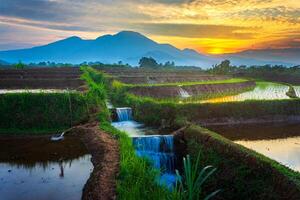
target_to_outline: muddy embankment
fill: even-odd
[[[119,146],[118,141],[108,134],[100,130],[98,122],[72,127],[65,132],[66,139],[60,141],[52,142],[50,140],[51,136],[0,136],[0,161],[9,162],[17,165],[20,164],[24,165],[24,161],[29,166],[34,166],[35,163],[46,163],[50,161],[67,160],[77,159],[77,158],[86,154],[91,154],[94,168],[88,180],[83,189],[82,198],[84,200],[107,200],[116,199],[116,179],[119,169]]]
[[[64,67],[66,68],[55,68],[21,69],[0,69],[0,89],[69,89],[84,90],[84,81],[80,79],[82,73],[79,68]]]
[[[130,88],[129,92],[134,94],[138,96],[145,96],[155,98],[180,98],[181,96],[180,92],[180,88],[184,89],[191,97],[199,97],[208,95],[213,94],[220,94],[220,95],[224,94],[233,93],[231,92],[239,93],[244,91],[255,87],[255,82],[251,81],[245,81],[247,82],[233,83],[208,84],[201,84],[185,86],[151,86],[143,87],[139,86]]]
[[[252,118],[240,117],[236,118],[236,117],[213,118],[207,119],[195,120],[195,122],[203,126],[210,126],[229,125],[234,125],[245,124],[243,125],[250,124],[256,124],[273,123],[277,123],[286,122],[293,123],[300,122],[300,114],[298,115],[268,115],[260,116]]]
[[[162,74],[157,74],[153,75],[151,74],[149,75],[139,75],[131,76],[127,75],[121,76],[117,76],[116,79],[122,82],[130,84],[148,84],[167,83],[186,82],[192,82],[207,81],[222,80],[230,78],[228,77],[222,76],[202,75],[180,75],[168,74],[160,75]]]
[[[275,161],[265,157],[253,151],[232,142],[213,132],[195,125],[192,125],[187,128],[176,132],[175,137],[180,141],[185,141],[186,147],[186,153],[191,155],[193,157],[197,157],[200,151],[200,163],[205,163],[205,165],[212,165],[217,168],[216,174],[212,175],[208,182],[204,185],[204,191],[212,191],[218,189],[223,189],[214,199],[283,199],[296,200],[300,199],[300,174],[291,170]]]
[[[107,200],[116,199],[116,182],[119,169],[119,148],[118,141],[116,140],[110,135],[102,131],[100,131],[98,122],[94,122],[80,126],[77,126],[71,129],[71,134],[77,135],[85,145],[88,151],[92,156],[92,162],[94,166],[94,169],[83,190],[83,200],[97,200],[95,199]]]

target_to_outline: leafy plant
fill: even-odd
[[[178,178],[178,182],[176,186],[177,194],[179,194],[179,199],[188,200],[198,200],[203,196],[202,191],[202,189],[203,185],[208,178],[217,170],[211,166],[207,166],[202,169],[199,168],[199,166],[200,154],[199,154],[195,163],[193,165],[192,163],[189,155],[188,154],[186,158],[183,158],[184,172],[183,171],[184,176],[180,175],[178,170],[176,170],[176,173]],[[215,196],[216,194],[220,192],[220,190],[217,190],[204,197],[204,200],[207,200]]]

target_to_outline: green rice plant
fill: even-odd
[[[203,197],[202,190],[203,185],[208,178],[217,170],[211,166],[207,166],[202,169],[199,168],[199,161],[200,155],[199,153],[195,163],[193,164],[192,165],[191,159],[189,155],[188,154],[186,158],[183,158],[184,172],[184,176],[180,175],[178,170],[176,170],[177,178],[178,178],[178,182],[176,186],[177,193],[180,198],[180,199],[187,200],[199,200],[201,197],[205,200],[207,200],[213,197],[222,190],[217,190],[204,197]]]
[[[216,84],[233,83],[238,83],[247,82],[248,80],[249,79],[237,78],[232,78],[228,79],[218,80],[200,81],[180,82],[174,82],[164,83],[146,84],[124,84],[124,86],[129,87],[135,87],[139,86],[141,87],[158,86],[179,86],[177,85],[186,86],[196,85],[205,84]]]
[[[105,80],[98,78],[102,76],[95,77],[97,76],[93,73],[101,73],[89,68],[84,69],[84,78],[88,83],[89,89],[88,94],[91,101],[97,97],[102,110],[98,114],[98,118],[100,122],[100,129],[106,132],[111,134],[118,140],[120,148],[120,169],[119,174],[117,178],[117,195],[118,199],[125,200],[138,200],[140,199],[151,200],[155,199],[168,200],[172,192],[166,188],[161,186],[157,183],[156,179],[160,172],[152,167],[148,160],[141,158],[136,155],[132,140],[127,134],[116,129],[112,126],[109,120],[110,113],[106,107],[105,102],[106,95],[107,91],[107,85],[105,85]]]

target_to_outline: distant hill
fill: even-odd
[[[0,60],[0,65],[9,65],[9,63],[3,60]]]
[[[267,64],[276,65],[274,64],[290,66],[300,65],[300,48],[289,48],[287,49],[266,49],[248,50],[236,53],[230,54],[226,54],[219,56],[222,58],[227,58],[231,60],[233,64],[238,65],[244,65]]]
[[[105,35],[93,40],[84,40],[78,37],[72,37],[62,40],[43,46],[36,47],[28,49],[5,51],[0,52],[0,58],[8,61],[14,63],[20,60],[26,63],[47,61],[69,63],[75,64],[85,62],[83,61],[92,62],[99,61],[103,63],[116,63],[119,61],[133,65],[137,65],[140,58],[146,56],[155,58],[158,62],[163,63],[169,61],[173,61],[178,65],[192,65],[204,67],[210,67],[211,65],[216,63],[216,59],[200,54],[192,50],[180,50],[168,44],[160,44],[136,32],[124,31],[114,35]]]
[[[61,63],[67,63],[78,64],[84,62],[99,62],[111,64],[121,61],[135,66],[141,57],[152,57],[160,63],[164,63],[168,61],[174,61],[178,65],[187,65],[198,66],[204,68],[208,68],[215,64],[219,63],[225,59],[230,59],[234,65],[249,65],[280,64],[291,66],[299,64],[300,56],[299,57],[300,49],[272,50],[268,49],[264,50],[256,50],[246,51],[234,54],[226,54],[215,56],[203,55],[191,49],[187,49],[181,50],[169,44],[160,44],[152,40],[137,32],[123,31],[114,35],[105,35],[93,40],[84,40],[78,37],[71,37],[42,46],[27,49],[4,51],[0,51],[0,59],[4,60],[11,63],[15,63],[21,60],[22,62],[27,63],[31,62],[36,63],[46,61]]]

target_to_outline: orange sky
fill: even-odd
[[[234,52],[254,48],[283,48],[300,47],[300,1],[296,0],[178,0],[171,1],[167,0],[116,0],[112,1],[98,0],[75,1],[67,0],[16,0],[1,0],[0,11],[0,50],[7,49],[27,47],[43,44],[67,37],[75,35],[88,39],[92,39],[104,34],[128,30],[137,31],[161,43],[169,43],[180,48],[192,48],[203,53],[217,54]]]

